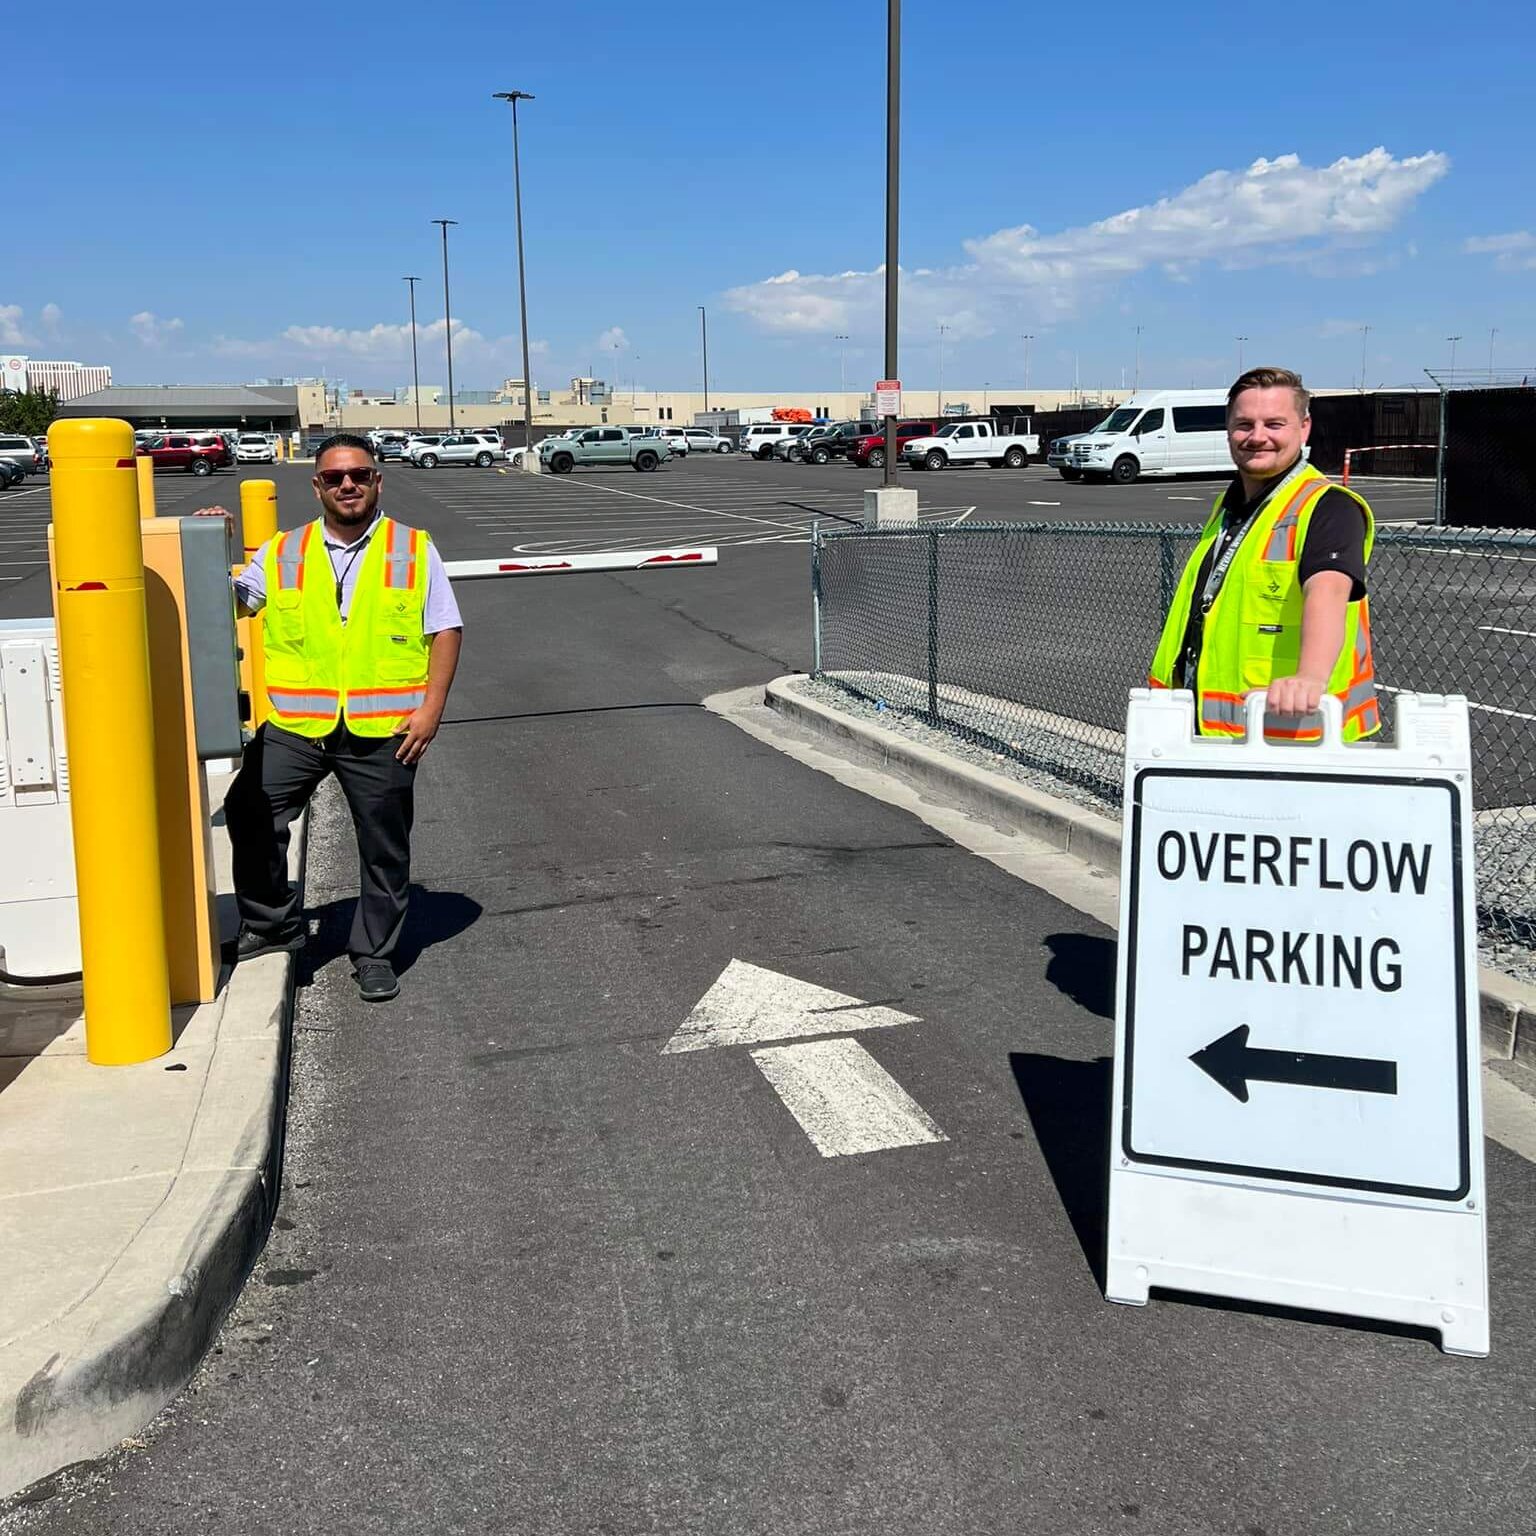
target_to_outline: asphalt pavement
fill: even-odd
[[[0,1517],[9,1533],[426,1532],[993,1536],[999,1532],[1254,1536],[1527,1532],[1536,1295],[1536,1168],[1489,1145],[1494,1343],[1488,1361],[1452,1359],[1405,1331],[1177,1298],[1123,1310],[1100,1296],[1114,941],[1099,925],[895,810],[802,766],[700,707],[702,698],[808,665],[807,550],[778,527],[709,568],[465,583],[466,649],[449,716],[420,773],[413,902],[398,1003],[368,1009],[357,1000],[342,952],[357,873],[343,805],[327,793],[313,821],[308,898],[317,929],[303,963],[282,1205],[270,1244],[199,1378],[139,1441],[102,1463],[58,1476]],[[746,1049],[664,1050],[733,961],[909,1017],[856,1038],[935,1134],[860,1154],[825,1156]],[[800,470],[739,464],[513,485],[516,511],[471,472],[388,472],[388,505],[457,556],[597,534],[606,504],[633,495],[698,502],[705,481]],[[307,516],[297,468],[279,471],[283,522]],[[618,515],[614,543],[662,525],[648,503]],[[943,496],[975,502],[984,471],[937,477]],[[796,488],[811,503],[830,494],[812,471]],[[794,522],[762,505],[740,517]]]

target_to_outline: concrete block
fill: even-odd
[[[883,486],[864,491],[864,523],[869,526],[914,525],[918,522],[918,495],[917,490],[899,486]]]

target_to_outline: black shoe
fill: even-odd
[[[385,959],[363,959],[355,962],[354,977],[357,982],[361,999],[366,1002],[382,1002],[394,999],[400,993],[400,985],[390,962]]]
[[[302,929],[288,935],[274,937],[261,934],[247,925],[242,925],[234,941],[224,946],[224,954],[234,965],[270,953],[289,953],[296,954],[302,950],[307,938]]]

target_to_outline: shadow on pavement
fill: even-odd
[[[410,886],[409,909],[393,962],[397,975],[407,973],[426,949],[450,940],[471,927],[481,917],[482,905],[462,892],[433,890],[414,883]],[[327,963],[345,955],[356,899],[349,897],[329,901],[306,910],[306,918],[319,925],[298,960],[296,985],[307,986]]]
[[[1046,936],[1044,941],[1052,956],[1045,971],[1045,978],[1063,994],[1097,1016],[1112,1020],[1114,1016],[1117,952],[1116,942],[1113,938],[1076,932],[1059,932]]]
[[[1102,1290],[1105,1280],[1109,1120],[1113,1062],[1106,1057],[1083,1061],[1015,1051],[1009,1057],[1015,1080],[1048,1169],[1094,1278]]]

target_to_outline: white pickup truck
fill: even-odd
[[[1012,430],[1022,423],[1028,425],[1028,418],[1010,422],[983,420],[946,422],[934,435],[910,439],[902,446],[903,457],[911,467],[938,470],[949,466],[980,463],[999,467],[1018,468],[1040,453],[1038,435]]]

